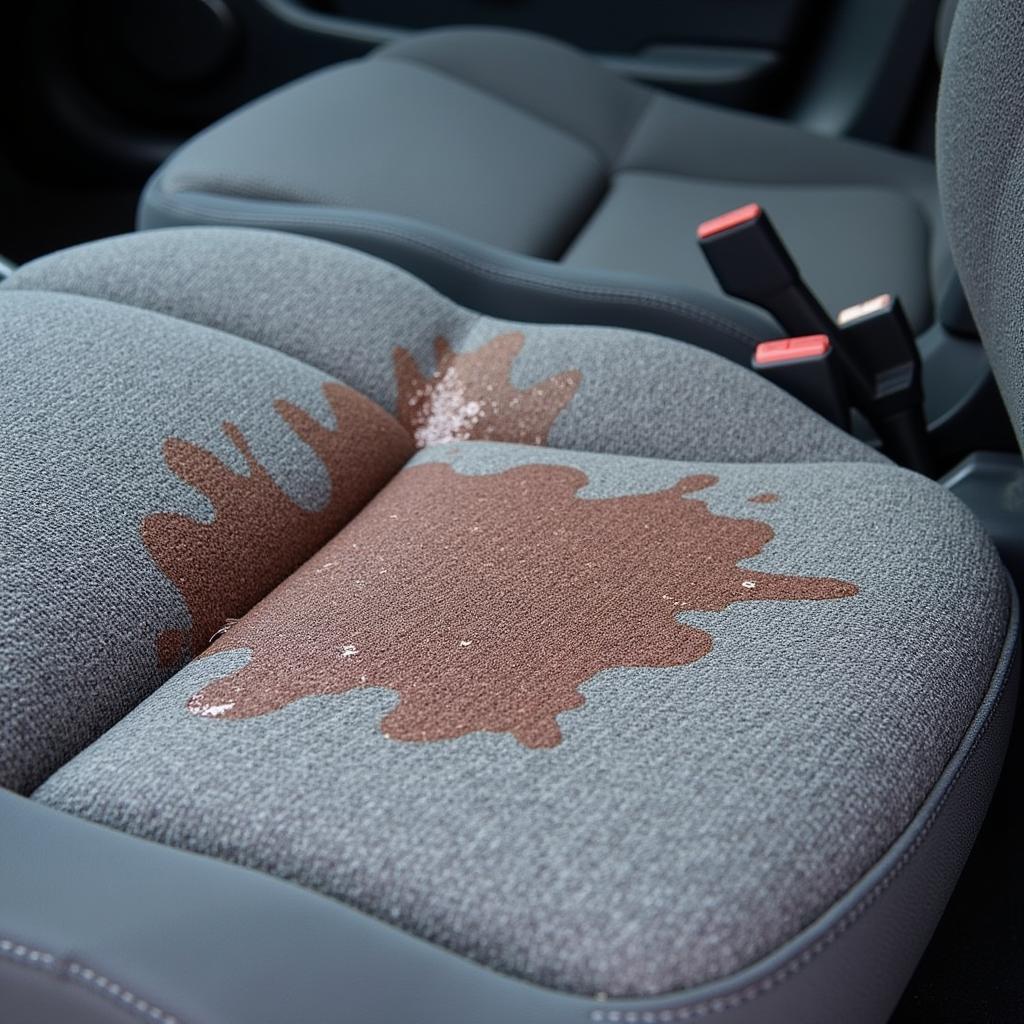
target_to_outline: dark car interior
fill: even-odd
[[[572,0],[42,0],[9,4],[0,41],[7,91],[0,124],[0,1023],[205,1024],[570,1024],[1024,1021],[1024,832],[1017,823],[1022,737],[1015,723],[1024,551],[1024,14],[1017,0],[711,0],[595,6]]]

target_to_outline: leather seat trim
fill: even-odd
[[[120,1007],[128,1009],[144,1019],[163,1024],[180,1024],[179,1018],[137,995],[127,987],[75,959],[59,959],[56,955],[0,937],[0,957],[20,966],[50,972],[93,992]]]

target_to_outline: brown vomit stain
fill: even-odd
[[[779,495],[773,492],[764,492],[749,498],[747,502],[757,504],[769,504],[777,502],[779,499]]]
[[[462,475],[446,464],[425,464],[405,469],[349,526],[214,644],[210,652],[249,648],[250,662],[195,694],[187,703],[192,714],[234,720],[266,714],[304,697],[343,693],[361,687],[386,687],[398,693],[398,705],[381,721],[383,734],[400,741],[435,741],[482,731],[511,734],[526,747],[552,747],[562,740],[556,716],[585,703],[578,687],[603,670],[625,666],[660,668],[690,664],[712,650],[710,633],[676,619],[681,612],[715,612],[741,601],[833,600],[858,594],[855,584],[834,579],[762,573],[737,564],[760,553],[775,534],[765,522],[714,515],[703,501],[685,496],[718,482],[713,476],[689,476],[664,491],[613,498],[577,497],[589,478],[576,468],[533,464],[490,475]]]
[[[322,460],[330,481],[330,494],[324,506],[310,511],[293,501],[254,456],[248,442],[236,425],[225,420],[221,429],[246,461],[248,473],[236,473],[205,448],[176,437],[167,438],[162,449],[166,464],[181,480],[200,491],[213,506],[214,516],[207,523],[176,513],[155,513],[142,520],[141,535],[152,559],[180,592],[191,618],[191,631],[168,629],[160,633],[155,644],[161,664],[170,665],[204,650],[216,632],[245,612],[319,548],[379,490],[413,452],[411,441],[397,423],[374,403],[342,384],[325,382],[322,389],[337,424],[328,428],[298,406],[280,399],[273,407],[299,438]]]
[[[409,350],[397,346],[393,354],[398,389],[397,416],[419,447],[458,440],[477,439],[543,445],[557,416],[573,399],[582,378],[578,369],[551,376],[524,391],[510,383],[511,368],[525,341],[522,333],[514,332],[497,336],[473,352],[455,353],[446,339],[439,337],[434,342],[436,369],[430,376],[423,376]]]

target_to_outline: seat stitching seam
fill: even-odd
[[[502,104],[543,125],[566,135],[595,154],[606,174],[613,167],[613,161],[594,141],[579,134],[570,129],[512,101],[511,99],[453,72],[416,57],[388,53],[378,55],[376,59],[383,59],[411,65],[436,74],[440,77],[459,83],[465,87]],[[627,135],[631,135],[636,126],[634,122]]]
[[[592,1010],[590,1020],[597,1024],[668,1024],[710,1014],[718,1014],[753,1001],[798,973],[831,945],[870,909],[903,871],[924,843],[960,778],[970,763],[976,749],[987,734],[1006,693],[1004,684],[984,723],[968,749],[962,763],[948,785],[940,800],[911,844],[882,880],[827,933],[783,967],[741,991],[730,995],[714,997],[693,1006],[655,1011]]]
[[[629,168],[623,168],[620,163],[628,152],[641,127],[645,125],[651,116],[656,105],[657,94],[652,91],[648,96],[642,110],[638,114],[633,124],[620,145],[612,163],[612,169],[616,173]]]
[[[102,974],[74,960],[67,961],[62,971],[62,963],[54,954],[5,938],[0,938],[0,954],[11,961],[74,979],[89,988],[97,989],[111,1001],[121,1004],[159,1024],[181,1024],[181,1018],[168,1013]]]
[[[761,339],[716,314],[680,300],[654,297],[627,289],[602,288],[565,282],[553,282],[521,272],[505,270],[475,264],[457,252],[438,243],[426,241],[392,228],[375,226],[365,229],[373,233],[407,242],[423,250],[436,252],[471,271],[491,278],[527,284],[555,294],[566,293],[611,301],[626,300],[655,309],[681,314],[747,343],[754,344]],[[229,211],[218,213],[215,220],[202,208],[192,206],[178,195],[173,202],[160,196],[151,196],[150,200],[170,212],[184,211],[207,219],[211,223],[220,223],[227,219],[251,226],[252,222],[246,214]],[[328,218],[313,217],[299,213],[279,214],[275,212],[261,212],[260,218],[269,222],[306,224],[328,228],[342,226]]]

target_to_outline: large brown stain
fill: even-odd
[[[399,693],[399,705],[381,723],[387,737],[410,741],[444,740],[479,731],[508,732],[528,747],[552,747],[562,739],[556,716],[584,704],[579,686],[603,670],[624,666],[661,668],[692,663],[712,650],[711,634],[676,619],[682,612],[719,611],[740,601],[829,600],[858,594],[855,584],[834,579],[761,573],[737,564],[759,553],[774,535],[765,522],[714,515],[703,502],[685,496],[718,482],[711,476],[688,476],[664,492],[592,500],[576,496],[588,480],[584,472],[563,466],[529,465],[492,475],[461,475],[446,464],[427,464],[405,469],[344,531],[217,641],[210,651],[250,649],[248,664],[192,696],[187,706],[196,715],[232,719],[267,714],[305,696],[343,693],[359,687],[386,687]]]
[[[424,377],[409,351],[398,346],[393,353],[398,390],[397,415],[419,447],[458,440],[477,439],[543,445],[557,416],[570,402],[578,389],[582,374],[575,369],[549,377],[529,389],[519,390],[510,381],[512,366],[524,343],[522,333],[501,334],[472,352],[455,353],[443,337],[434,341],[436,371]]]
[[[206,648],[212,636],[229,620],[239,618],[342,527],[399,469],[414,449],[407,434],[394,419],[369,400],[344,385],[327,382],[322,389],[337,423],[333,428],[325,426],[301,408],[280,399],[273,408],[322,461],[329,476],[330,494],[322,508],[309,510],[294,502],[255,458],[243,433],[231,421],[222,423],[224,433],[246,461],[248,473],[236,473],[205,448],[176,437],[167,438],[162,449],[166,463],[181,480],[200,491],[213,506],[213,518],[206,523],[174,512],[148,515],[141,524],[142,539],[155,563],[178,589],[191,617],[192,631],[166,629],[156,638],[157,652],[162,664],[173,664]]]

